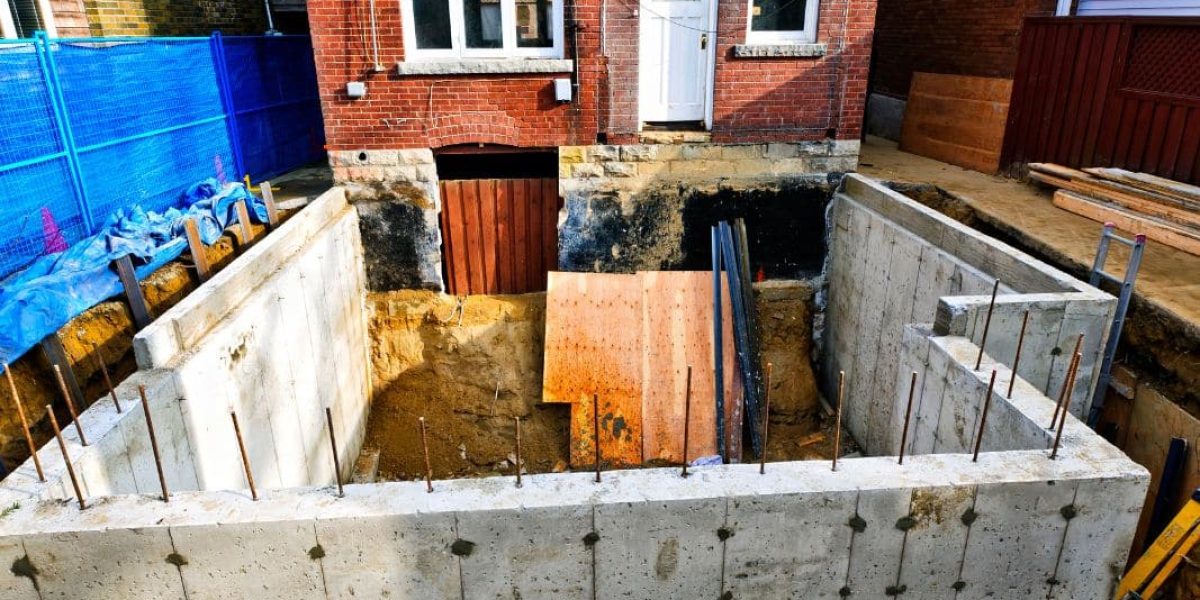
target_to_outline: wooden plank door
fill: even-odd
[[[546,291],[547,273],[557,268],[557,223],[560,206],[555,178],[537,179],[493,179],[440,181],[442,203],[441,222],[446,287],[448,293],[456,295],[481,294],[511,294]]]

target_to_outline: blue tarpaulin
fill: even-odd
[[[265,204],[238,183],[220,184],[213,178],[188,187],[178,205],[160,213],[143,211],[140,206],[119,210],[109,217],[98,233],[82,240],[64,251],[44,256],[0,283],[0,361],[11,362],[90,307],[123,292],[118,276],[111,266],[112,261],[127,255],[133,259],[139,280],[179,256],[186,247],[183,222],[195,217],[202,241],[207,245],[214,243],[229,224],[237,222],[236,203],[243,199],[249,200],[252,221],[265,224],[267,217]]]

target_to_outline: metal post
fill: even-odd
[[[78,209],[85,228],[89,235],[95,233],[95,228],[88,197],[85,181],[83,177],[72,128],[70,122],[62,89],[49,39],[44,31],[37,31],[34,37],[34,43],[54,115],[54,119],[67,160]]]

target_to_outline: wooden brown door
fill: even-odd
[[[440,186],[442,202],[441,221],[446,287],[449,294],[511,294],[546,290],[546,273],[557,267],[557,221],[559,206],[556,178],[541,179],[490,179],[441,181]]]

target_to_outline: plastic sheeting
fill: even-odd
[[[119,210],[109,218],[97,234],[82,240],[64,251],[42,257],[4,281],[0,287],[0,361],[11,362],[90,307],[124,292],[118,277],[111,265],[112,261],[127,255],[135,262],[138,279],[143,278],[180,255],[186,247],[184,220],[196,218],[202,241],[207,245],[215,243],[229,224],[237,222],[236,203],[244,198],[250,201],[251,220],[261,224],[268,220],[265,204],[238,183],[220,184],[213,178],[191,186],[184,194],[178,208],[172,207],[161,213],[145,212],[138,206]]]

